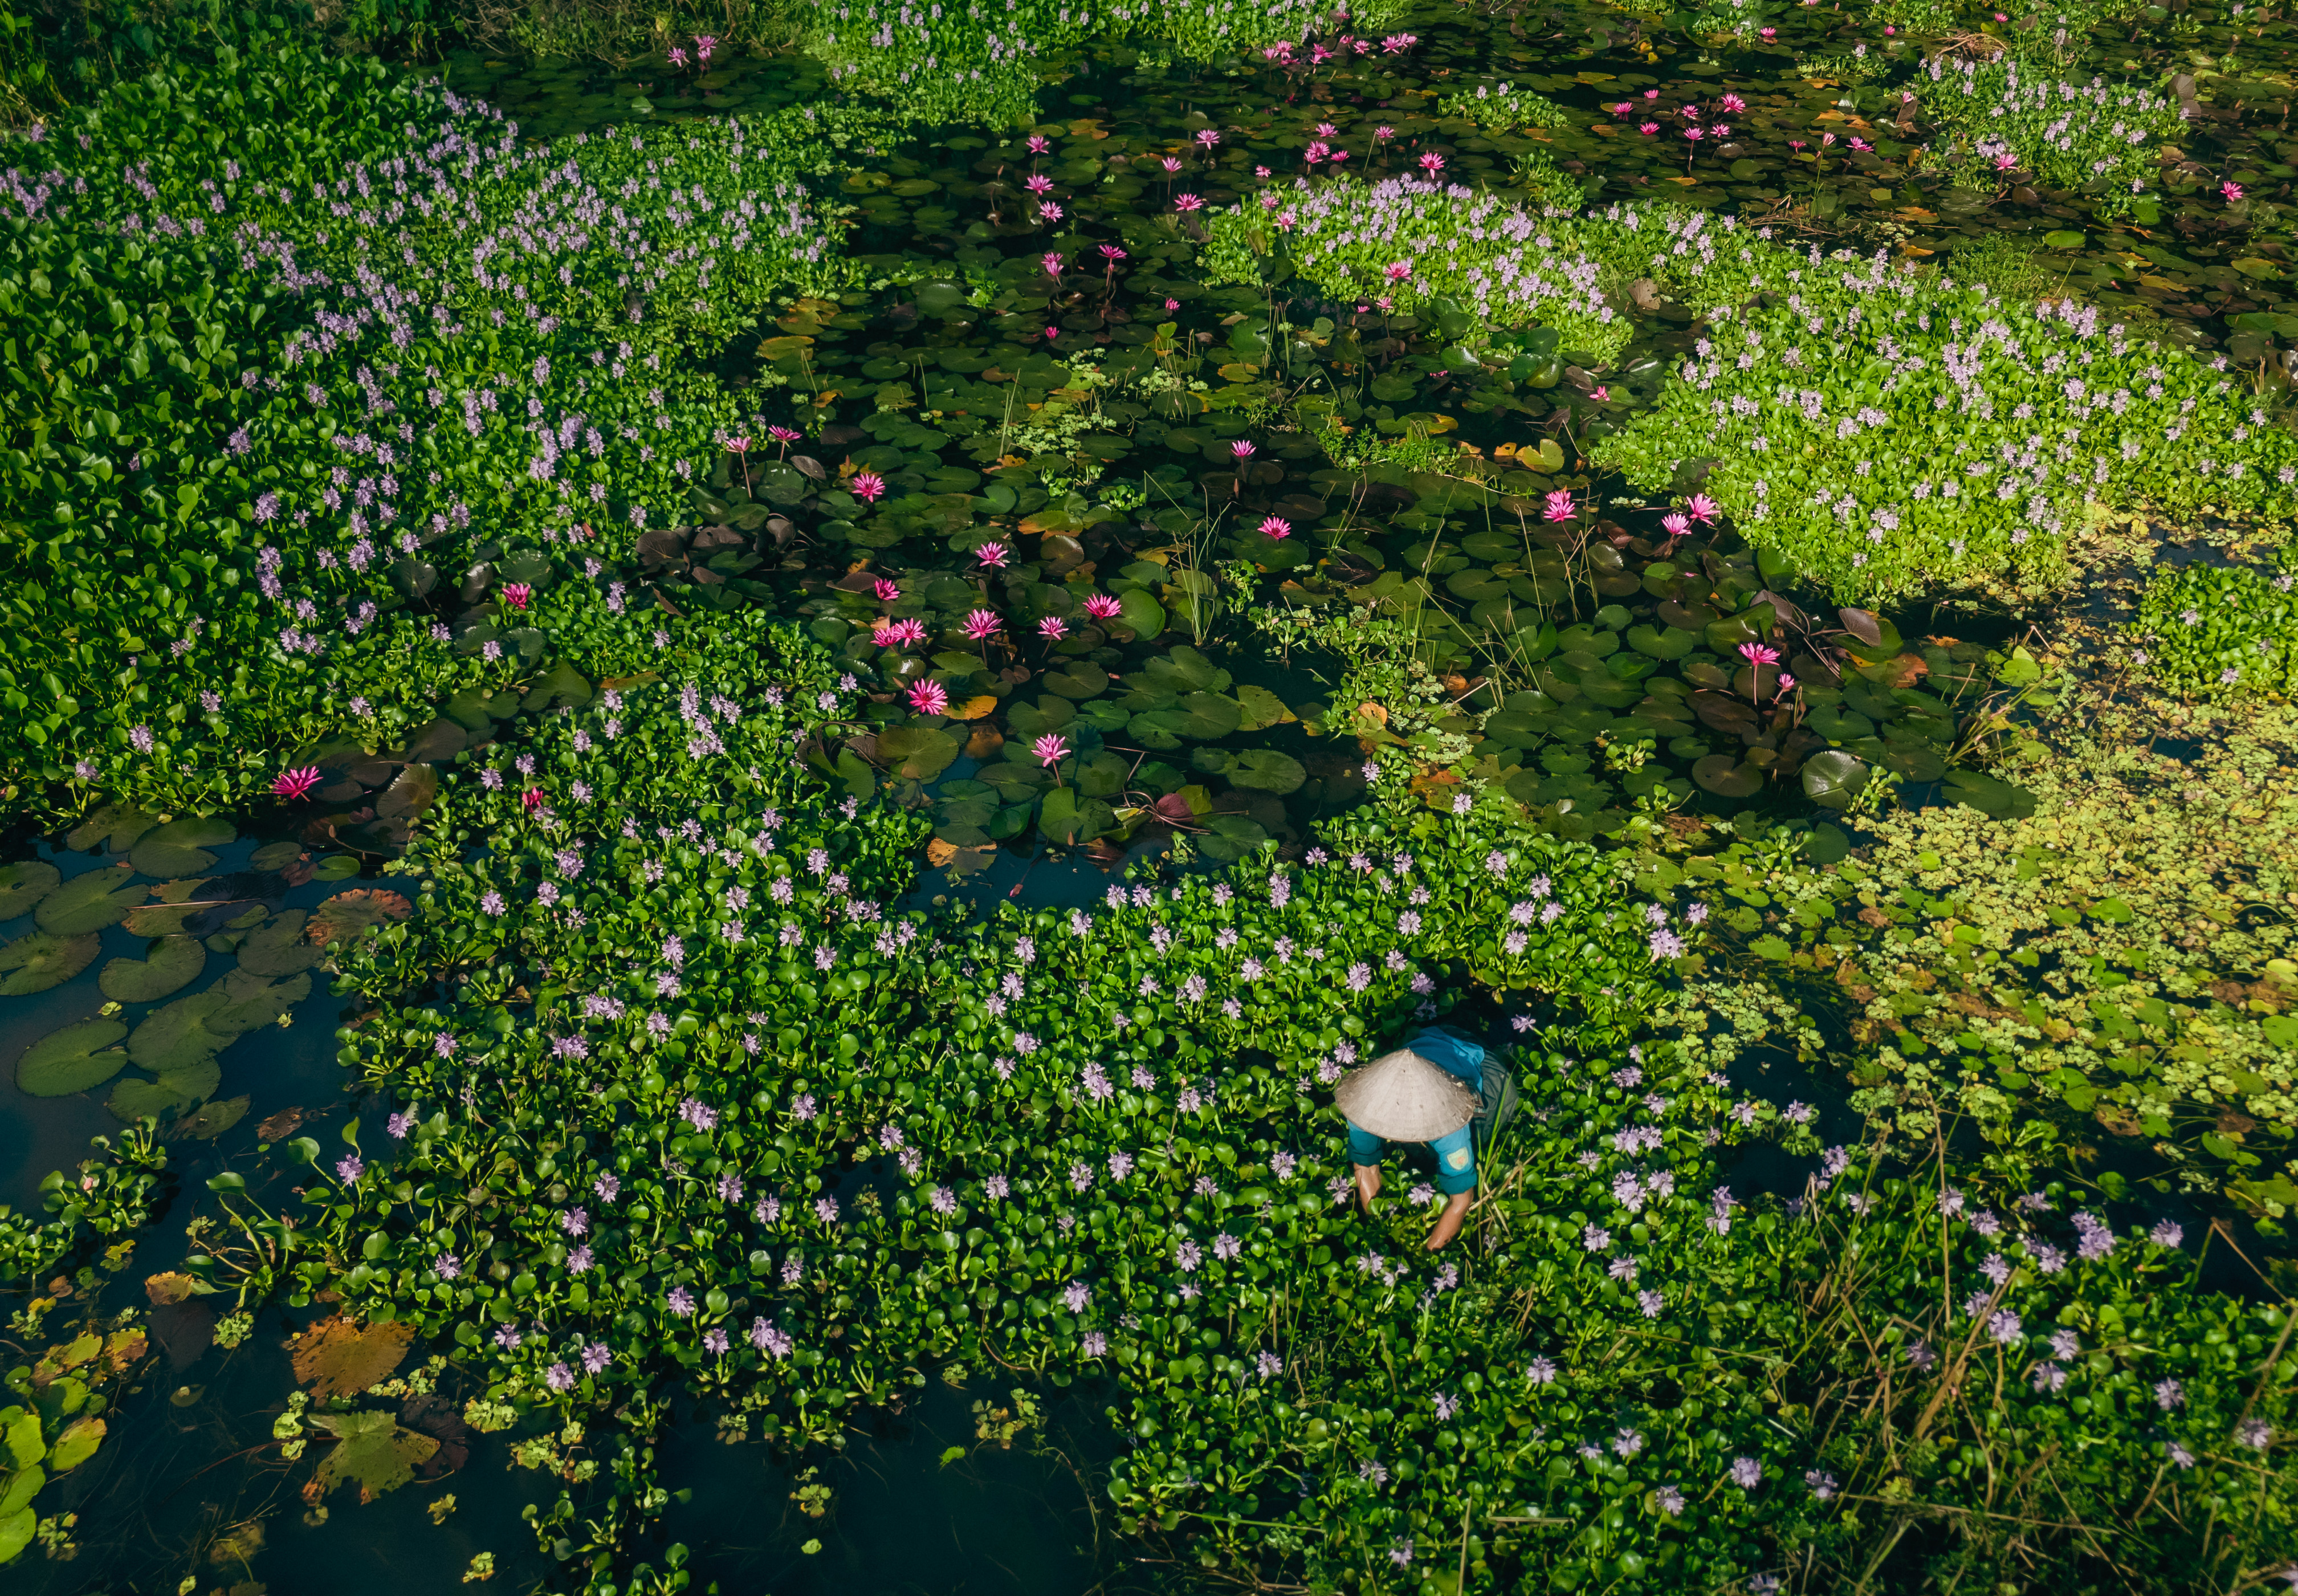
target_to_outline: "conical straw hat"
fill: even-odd
[[[1408,1048],[1388,1054],[1347,1074],[1335,1087],[1335,1100],[1352,1122],[1372,1134],[1394,1141],[1427,1142],[1457,1131],[1475,1119],[1481,1102],[1459,1078]]]

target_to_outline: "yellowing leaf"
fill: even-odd
[[[353,1394],[367,1390],[387,1377],[404,1358],[415,1333],[412,1325],[402,1321],[362,1327],[339,1315],[312,1327],[295,1340],[291,1360],[297,1381],[310,1387],[314,1401],[322,1402],[337,1394]]]
[[[980,695],[952,705],[946,713],[948,718],[960,721],[971,721],[980,719],[992,713],[999,702],[994,695]]]
[[[106,1422],[99,1418],[87,1418],[76,1421],[62,1431],[51,1451],[47,1464],[52,1472],[62,1473],[74,1468],[92,1456],[107,1433]]]
[[[361,1505],[412,1480],[416,1465],[426,1461],[440,1448],[439,1441],[400,1426],[389,1411],[310,1415],[307,1422],[338,1437],[337,1444],[321,1462],[316,1476],[303,1493],[311,1502],[348,1481],[359,1484]]]

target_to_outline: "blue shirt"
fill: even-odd
[[[1447,1026],[1431,1026],[1418,1031],[1404,1043],[1404,1046],[1463,1080],[1472,1090],[1481,1096],[1485,1048],[1465,1034]]]

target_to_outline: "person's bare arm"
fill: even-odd
[[[1449,1198],[1426,1245],[1426,1251],[1441,1250],[1455,1237],[1460,1229],[1476,1195],[1473,1189],[1453,1195]]]

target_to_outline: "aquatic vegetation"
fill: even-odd
[[[2254,565],[2223,566],[2200,562],[2160,570],[2147,584],[2137,617],[2130,629],[2128,659],[2151,680],[2183,692],[2229,698],[2288,694],[2298,672],[2298,604],[2292,600],[2293,576],[2284,561],[2274,567]]]
[[[4,812],[70,834],[0,869],[0,995],[54,1005],[8,1061],[24,1112],[108,1108],[133,1129],[0,1228],[0,1282],[96,1287],[169,1195],[158,1137],[214,1138],[179,1266],[143,1282],[171,1359],[286,1332],[295,1390],[256,1421],[267,1492],[285,1467],[318,1522],[464,1465],[474,1433],[503,1437],[548,1588],[612,1596],[707,1583],[672,1460],[687,1426],[771,1446],[799,1536],[842,1510],[830,1451],[942,1379],[984,1446],[1024,1441],[1078,1390],[1122,1451],[1083,1475],[1133,1547],[1279,1588],[1821,1588],[1892,1580],[2227,1590],[2271,1577],[2290,1509],[2288,1306],[2204,1288],[2211,1235],[2276,1242],[2291,1205],[2285,716],[2262,713],[2195,759],[2057,740],[2102,704],[2056,624],[1914,601],[2055,591],[2101,506],[2286,513],[2277,177],[2265,136],[2197,114],[2143,238],[2070,121],[2017,177],[1966,188],[1919,126],[1929,5],[1862,12],[1570,17],[1568,47],[1473,11],[1049,7],[850,6],[806,14],[813,62],[744,65],[754,117],[718,117],[763,12],[698,38],[666,14],[641,63],[562,78],[585,108],[547,144],[437,86],[289,48],[136,78],[11,147],[0,308],[23,359],[6,396]],[[1525,1096],[1463,1241],[1434,1255],[1412,1182],[1360,1212],[1327,1087],[1412,1026],[1446,1016],[1503,1046]],[[2262,577],[2164,576],[2128,645],[2180,687],[2282,624]],[[329,983],[347,1110],[227,1096],[224,1056]],[[1771,83],[1679,55],[1683,31],[1820,74]],[[2082,80],[2056,30],[2003,24],[2054,82]],[[23,1534],[21,1419],[9,1421],[0,1538]],[[628,20],[587,4],[525,19],[589,38]],[[2139,112],[2252,95],[2231,67]]]
[[[1714,980],[1830,988],[1855,1044],[1854,1105],[1906,1136],[1928,1136],[1943,1119],[1968,1119],[1997,1145],[2032,1146],[2108,1134],[2149,1150],[2150,1175],[2165,1188],[2208,1188],[2219,1183],[2277,1217],[2298,1199],[2285,1162],[2294,1129],[2293,1070],[2298,1067],[2298,972],[2285,920],[2294,813],[2287,793],[2294,736],[2290,712],[2275,707],[2235,720],[2191,763],[2147,748],[2155,709],[2104,714],[2093,736],[2021,771],[2032,808],[1990,824],[1969,806],[1885,815],[1870,823],[1865,855],[1816,871],[1788,861],[1764,865],[1751,848],[1715,859],[1649,860],[1649,884],[1708,882],[1739,906],[1718,914],[1752,956]],[[2141,1177],[2119,1172],[2101,1178],[2111,1195]],[[1757,1021],[1732,1046],[1745,1047],[1773,1025]]]
[[[97,1453],[110,1432],[110,1413],[123,1389],[141,1373],[153,1346],[132,1311],[110,1319],[84,1320],[78,1335],[8,1368],[4,1378],[7,1393],[17,1400],[0,1405],[0,1567],[18,1560],[37,1542],[51,1557],[70,1557],[76,1514],[40,1510],[57,1508],[59,1493],[44,1494],[47,1486],[68,1476]]]
[[[2111,87],[2100,79],[2079,84],[2038,70],[2007,54],[1989,62],[1933,57],[1927,69],[1930,82],[1918,93],[1924,115],[1948,133],[1948,143],[1931,156],[1971,186],[2000,180],[2001,173],[2032,170],[2059,186],[2135,196],[2146,191],[2156,167],[2156,147],[2170,140],[2181,123],[2176,99],[2144,88]]]

